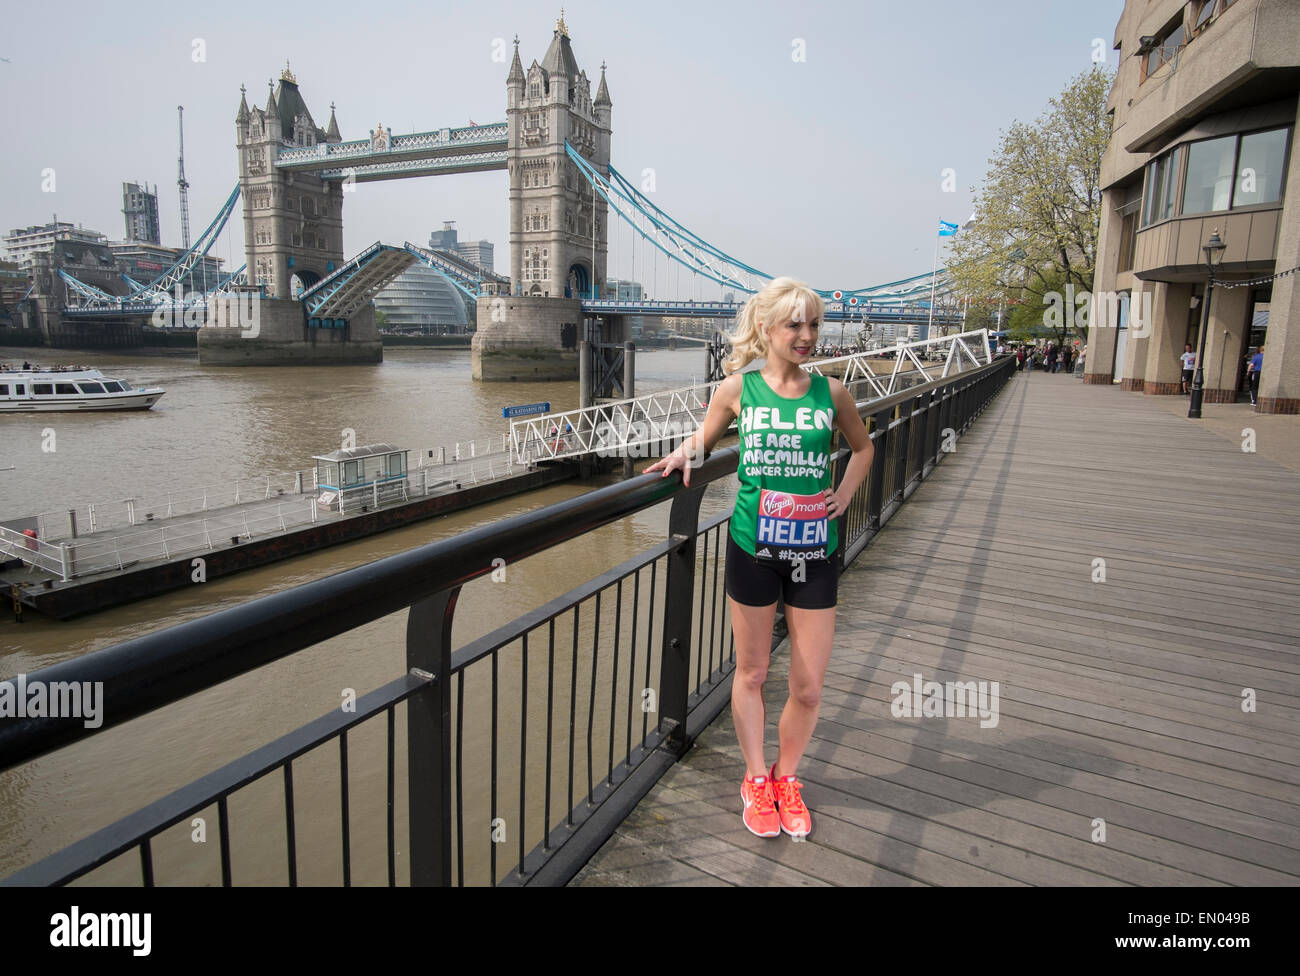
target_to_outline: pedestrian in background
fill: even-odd
[[[1259,383],[1262,367],[1263,352],[1265,348],[1262,344],[1251,358],[1248,364],[1248,382],[1251,405],[1257,405],[1257,399]]]
[[[1196,362],[1196,354],[1192,349],[1191,344],[1185,344],[1185,351],[1180,357],[1182,372],[1181,393],[1190,394],[1192,386]]]

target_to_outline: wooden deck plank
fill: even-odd
[[[1080,383],[1067,375],[1017,375],[842,577],[837,632],[817,729],[798,771],[816,826],[807,843],[773,843],[749,835],[740,823],[738,789],[744,766],[726,710],[585,868],[576,883],[624,883],[608,876],[620,863],[636,867],[638,884],[692,876],[675,865],[683,863],[736,884],[831,884],[1300,885],[1300,476],[1140,394]],[[1000,694],[997,726],[982,728],[978,717],[898,718],[891,712],[892,685],[917,673],[928,681],[998,681]],[[788,671],[788,643],[773,659],[766,691],[770,759]],[[1270,437],[1300,440],[1299,421],[1270,427]],[[1092,583],[1093,558],[1106,560],[1106,582]],[[1244,688],[1256,690],[1256,712],[1241,711]],[[1092,840],[1097,816],[1108,824],[1105,843]]]

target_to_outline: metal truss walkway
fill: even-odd
[[[506,169],[508,124],[500,122],[401,135],[386,134],[382,140],[369,138],[337,143],[319,143],[310,147],[281,148],[274,161],[275,169],[291,172],[314,172],[322,179],[339,179],[357,183],[408,177]]]
[[[511,422],[511,442],[517,463],[528,463],[571,458],[592,454],[612,456],[652,456],[697,430],[702,421],[717,381],[594,405],[584,408],[518,419]],[[817,375],[835,374],[851,389],[859,403],[890,396],[905,387],[945,377],[992,362],[987,328],[804,364],[802,368]]]

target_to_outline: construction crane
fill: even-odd
[[[184,168],[183,137],[183,106],[178,106],[179,153],[178,166],[178,183],[182,229],[182,245],[184,250],[188,250],[190,246],[190,236],[188,202],[188,190],[189,184],[185,177]]]

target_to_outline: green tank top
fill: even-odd
[[[737,475],[740,483],[728,533],[740,548],[763,561],[826,560],[834,551],[838,542],[836,520],[827,517],[823,490],[832,487],[831,447],[835,434],[835,409],[827,378],[813,373],[808,391],[802,397],[792,398],[776,395],[757,369],[743,373],[738,424],[741,454]]]

